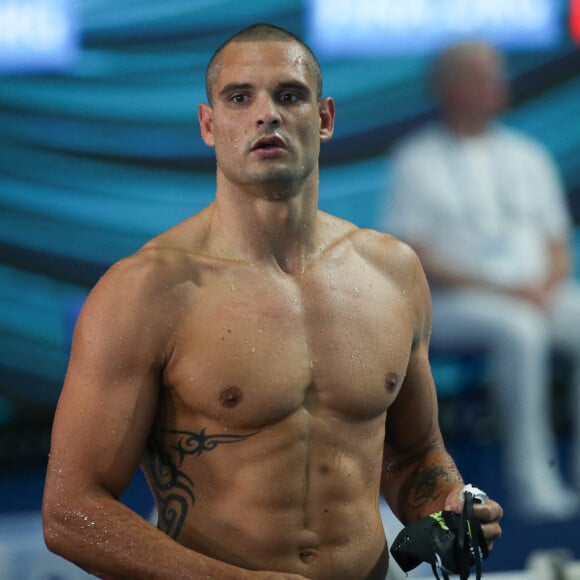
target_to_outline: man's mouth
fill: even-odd
[[[286,145],[283,139],[275,135],[271,136],[263,137],[255,141],[251,149],[252,151],[261,150],[272,150],[285,149]]]

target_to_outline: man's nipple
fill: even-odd
[[[233,386],[227,388],[222,391],[219,397],[220,404],[224,407],[228,408],[232,408],[238,405],[242,398],[242,391],[237,387]]]
[[[387,392],[392,393],[395,391],[399,381],[399,377],[398,377],[397,373],[391,372],[386,375],[385,380],[385,387],[387,391]]]

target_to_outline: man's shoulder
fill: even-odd
[[[494,127],[492,134],[497,142],[501,143],[505,148],[510,148],[513,153],[525,156],[536,158],[551,159],[551,154],[546,146],[538,139],[516,128],[507,125],[499,124]]]
[[[326,246],[333,246],[346,243],[350,245],[356,252],[369,257],[382,254],[388,249],[402,243],[391,235],[373,228],[361,227],[349,221],[334,215],[322,212],[319,212],[331,235],[327,236]]]
[[[378,272],[386,280],[401,292],[412,300],[417,299],[416,306],[420,308],[424,307],[428,290],[424,283],[425,278],[423,270],[417,254],[409,244],[389,234],[369,229],[358,231],[354,237],[353,245],[360,256]],[[416,298],[423,295],[423,299]]]
[[[161,238],[154,238],[132,254],[122,258],[112,265],[99,281],[94,290],[101,292],[108,292],[120,295],[131,296],[133,300],[152,298],[159,296],[169,291],[184,280],[187,276],[192,277],[195,260],[185,252],[177,247],[163,242]]]
[[[175,277],[181,277],[186,272],[191,272],[192,268],[203,259],[200,240],[203,236],[203,218],[199,219],[201,214],[195,214],[189,218],[162,232],[149,240],[134,253],[122,259],[114,265],[113,270],[117,271],[122,275],[135,275],[147,278],[157,278],[161,277],[167,280],[171,280]]]
[[[417,260],[417,255],[410,245],[396,237],[390,234],[373,229],[361,229],[354,231],[351,237],[353,246],[358,253],[382,271],[389,272],[414,268]]]

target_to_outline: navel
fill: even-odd
[[[385,387],[387,391],[391,393],[394,392],[398,384],[399,380],[397,373],[391,372],[386,375],[385,380]]]
[[[228,408],[232,408],[239,404],[242,398],[242,391],[237,387],[233,386],[229,387],[222,391],[219,397],[220,404],[224,407]]]

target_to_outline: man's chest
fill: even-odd
[[[369,271],[359,278],[340,276],[339,271],[290,283],[276,279],[240,278],[200,290],[184,309],[177,325],[174,354],[166,372],[166,381],[185,406],[216,418],[227,417],[231,421],[250,426],[258,422],[274,423],[304,407],[310,410],[325,410],[350,419],[371,418],[383,412],[393,400],[404,376],[412,342],[413,325],[406,299],[384,279]]]

